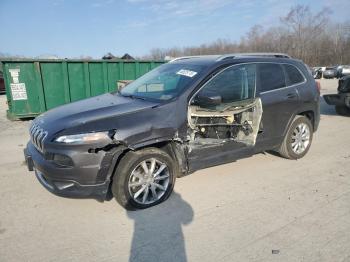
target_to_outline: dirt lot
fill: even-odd
[[[229,164],[203,170],[177,180],[173,196],[166,202],[151,209],[135,212],[125,212],[114,200],[102,203],[92,200],[79,200],[56,197],[45,190],[23,164],[22,151],[28,139],[28,122],[11,122],[5,119],[5,97],[0,95],[0,143],[2,152],[0,158],[0,261],[187,261],[350,261],[350,119],[336,115],[334,109],[322,102],[322,113],[319,131],[315,134],[313,144],[309,153],[305,158],[297,161],[286,160],[269,154],[261,154]],[[322,93],[335,93],[337,82],[333,80],[322,80]]]

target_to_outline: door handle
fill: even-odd
[[[298,96],[294,93],[290,93],[286,95],[286,98],[289,99],[293,99],[297,97]]]

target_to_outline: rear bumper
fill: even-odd
[[[65,197],[76,198],[93,198],[99,200],[105,200],[109,189],[110,179],[113,173],[114,165],[115,163],[114,158],[119,156],[122,151],[115,150],[111,152],[102,152],[101,155],[96,155],[96,160],[91,163],[91,158],[86,159],[85,165],[69,167],[62,167],[49,160],[45,159],[45,156],[38,151],[30,141],[24,151],[24,157],[29,171],[34,171],[36,176],[39,181],[47,190],[56,195]],[[80,163],[85,161],[79,156]]]
[[[350,108],[350,94],[346,93],[339,93],[341,94],[337,94],[325,95],[323,96],[327,104],[331,105],[340,106],[346,106]]]
[[[323,78],[329,79],[336,78],[336,76],[334,75],[327,75],[323,74]]]
[[[318,129],[320,121],[320,107],[319,102],[316,110],[315,113],[316,111],[316,113],[314,117],[315,117],[314,122],[314,131],[315,133]]]

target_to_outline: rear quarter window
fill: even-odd
[[[301,72],[294,66],[292,65],[284,64],[283,66],[285,70],[287,78],[288,85],[293,85],[301,83],[305,81],[305,79]]]

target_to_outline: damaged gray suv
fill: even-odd
[[[106,94],[65,105],[49,111],[36,118],[30,128],[31,139],[24,151],[28,169],[34,171],[41,184],[54,194],[69,197],[87,197],[102,200],[114,198],[126,209],[141,209],[155,205],[167,199],[173,190],[175,179],[200,169],[229,162],[271,149],[288,159],[297,159],[303,157],[309,150],[314,133],[317,129],[320,117],[319,106],[319,91],[313,78],[304,64],[283,54],[259,54],[237,54],[218,56],[183,57],[176,59],[153,70],[126,86],[120,91]]]

